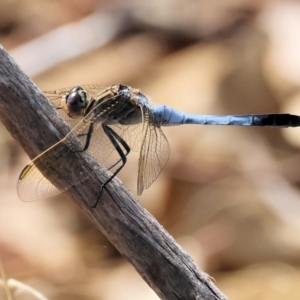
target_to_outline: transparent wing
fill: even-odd
[[[91,125],[91,123],[84,118],[74,128],[68,135],[59,142],[48,149],[39,155],[28,165],[23,170],[19,178],[17,188],[20,199],[24,201],[33,201],[51,197],[88,178],[91,173],[82,166],[80,167],[76,166],[75,162],[77,153],[82,151],[87,139],[87,134]],[[58,177],[64,181],[64,184],[60,192],[55,186],[55,182]],[[47,179],[47,173],[55,174],[52,184]],[[45,170],[42,174],[40,169]],[[54,161],[56,165],[52,165]]]
[[[110,126],[122,139],[126,141],[126,142],[129,146],[131,150],[131,151],[138,152],[140,151],[141,146],[143,139],[143,129],[144,123],[139,123],[141,124],[127,125],[122,125],[118,124]]]
[[[167,140],[165,136],[160,127],[147,123],[147,124],[144,128],[144,139],[141,148],[139,160],[138,171],[138,195],[141,195],[144,189],[147,189],[155,180],[159,175],[161,171],[167,162],[169,157],[169,145]]]
[[[25,167],[19,178],[17,186],[18,195],[22,201],[35,201],[41,199],[48,198],[56,195],[88,177],[88,173],[83,166],[79,168],[74,165],[75,153],[68,145],[68,141],[64,138],[63,140],[51,147],[33,160],[30,164]],[[60,192],[55,186],[55,182],[58,177],[63,178],[64,184]],[[52,176],[53,181],[50,182],[47,178],[49,173],[54,173],[55,177]],[[42,174],[40,170],[44,170]]]
[[[39,199],[48,198],[56,195],[62,192],[54,186],[50,181],[46,179],[33,162],[29,163],[23,170],[19,178],[17,186],[17,190],[19,197],[22,201],[35,201]]]

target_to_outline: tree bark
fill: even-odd
[[[101,184],[109,175],[108,171],[104,168],[88,153],[69,152],[68,159],[59,161],[60,172],[64,172],[63,178],[57,178],[56,170],[58,162],[54,158],[49,158],[52,167],[39,170],[51,181],[55,180],[55,184],[58,188],[63,187],[68,178],[68,167],[70,163],[77,165],[79,169],[83,167],[91,173],[88,179],[68,189],[66,193],[93,221],[95,225],[134,266],[144,279],[162,299],[227,299],[218,289],[211,280],[209,276],[198,268],[192,260],[155,219],[150,213],[146,211],[121,183],[116,177],[107,186],[96,208],[91,207],[98,197]],[[0,44],[0,118],[7,129],[22,146],[31,158],[33,158],[64,137],[71,130],[58,115],[55,109],[34,84],[19,68]],[[66,145],[62,145],[61,151],[68,150]]]

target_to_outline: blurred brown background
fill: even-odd
[[[157,104],[164,103],[182,111],[199,114],[300,113],[300,2],[271,0],[155,0],[151,1],[59,0],[1,0],[0,5],[0,42],[42,91],[81,84],[94,83],[108,84],[121,83],[139,88]],[[164,129],[170,143],[171,153],[168,164],[154,184],[138,199],[163,225],[192,257],[199,266],[215,278],[217,286],[231,299],[300,299],[300,168],[300,131],[296,129],[245,128],[190,125]],[[1,125],[0,140],[0,254],[6,275],[32,287],[49,299],[131,299],[159,299],[143,281],[135,270],[93,226],[74,204],[63,197],[32,203],[21,203],[16,192],[16,184],[19,173],[29,160],[20,147]],[[119,177],[132,192],[136,193],[137,155],[131,155],[128,164]],[[3,292],[0,287],[0,299],[6,299]],[[14,299],[24,299],[22,294]],[[32,294],[27,299],[36,299]]]

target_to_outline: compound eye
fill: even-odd
[[[84,90],[80,87],[74,87],[67,96],[66,99],[67,106],[70,117],[76,117],[81,116],[82,110],[86,105],[86,94]]]

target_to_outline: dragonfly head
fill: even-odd
[[[79,86],[75,86],[77,87],[72,88],[68,94],[66,95],[65,100],[64,107],[70,117],[73,118],[79,117],[83,115],[86,108],[88,104],[88,100],[86,91],[81,87]]]

